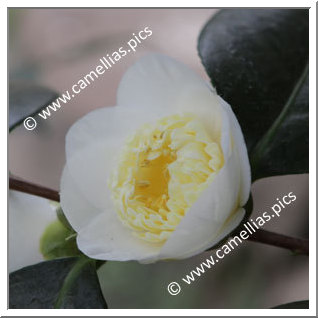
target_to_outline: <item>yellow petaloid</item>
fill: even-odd
[[[112,175],[109,181],[109,186],[112,192],[112,197],[120,220],[131,229],[136,236],[149,242],[158,243],[163,243],[175,229],[191,205],[195,202],[199,195],[208,185],[223,165],[223,153],[217,142],[208,135],[202,123],[192,113],[183,115],[172,115],[158,120],[155,125],[148,124],[143,126],[132,136],[127,141],[121,153],[117,169]]]

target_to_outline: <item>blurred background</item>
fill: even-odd
[[[119,61],[107,72],[30,133],[22,125],[9,134],[9,169],[14,175],[51,188],[59,189],[59,182],[65,159],[64,149],[65,135],[70,126],[79,118],[95,108],[115,105],[117,86],[125,70],[141,56],[150,52],[164,53],[186,64],[208,81],[197,52],[197,40],[201,29],[207,21],[218,10],[210,9],[9,9],[9,81],[22,81],[43,85],[62,93],[97,66],[100,58],[126,44],[133,34],[148,26],[153,31],[152,35],[140,44],[135,53],[131,53]],[[136,262],[108,262],[99,271],[100,282],[109,308],[268,308],[287,302],[308,299],[308,257],[294,254],[286,250],[251,242],[245,242],[189,286],[182,284],[183,290],[177,297],[169,295],[165,287],[172,281],[179,281],[209,256],[208,252],[185,260],[174,262],[161,262],[149,265],[142,265]],[[280,218],[273,219],[265,225],[266,229],[293,236],[308,238],[308,174],[263,179],[253,184],[254,217],[260,215],[274,204],[277,199],[290,192],[296,194],[297,200],[283,211]]]

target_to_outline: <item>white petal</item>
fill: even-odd
[[[220,143],[222,150],[222,151],[225,163],[232,154],[234,149],[233,148],[234,145],[233,142],[232,134],[231,123],[230,119],[225,109],[222,106],[221,111],[222,123],[221,134]]]
[[[93,206],[85,197],[80,191],[69,172],[66,165],[62,174],[60,188],[60,199],[61,207],[66,217],[76,232],[77,232],[88,224],[92,219],[98,215],[101,211]]]
[[[237,119],[232,110],[231,106],[227,103],[220,97],[219,98],[222,106],[225,110],[230,121],[231,133],[234,142],[233,142],[239,157],[241,176],[240,175],[241,182],[240,189],[241,189],[239,205],[242,206],[246,203],[248,199],[250,194],[251,184],[251,172],[249,160],[246,146],[242,131]]]
[[[93,141],[88,148],[83,149],[67,160],[66,165],[67,170],[73,181],[75,187],[77,187],[81,194],[89,204],[97,209],[102,210],[110,204],[110,191],[107,184],[107,181],[113,169],[115,169],[116,163],[116,154],[118,150],[115,141],[109,138],[102,142],[97,143]]]
[[[102,213],[97,217],[78,233],[77,242],[79,249],[84,253],[90,257],[102,260],[110,260],[125,261],[132,260],[147,261],[149,262],[157,257],[160,249],[160,247],[143,241],[138,238],[133,236],[130,229],[127,228],[119,221],[115,212],[108,211],[107,213]]]
[[[238,196],[240,192],[240,169],[236,154],[234,151],[231,156],[210,185],[206,188],[198,199],[189,210],[163,247],[160,254],[160,258],[183,258],[192,256],[201,252],[212,246],[218,237],[223,237],[227,234],[223,227],[226,221],[230,222],[229,230],[232,230],[232,225],[237,226],[244,213],[240,212],[239,216],[236,216],[238,201]],[[233,215],[233,222],[229,221],[228,218]]]
[[[106,107],[95,110],[87,114],[74,123],[69,130],[66,136],[66,158],[67,160],[86,148],[89,148],[94,143],[98,143],[110,139],[123,140],[127,134],[127,130],[134,131],[134,127],[130,126],[132,113],[116,106],[117,107]]]
[[[9,252],[9,272],[17,270],[23,267],[43,261],[44,259],[39,249],[40,243],[40,239],[46,227],[56,219],[56,215],[48,200],[35,196],[15,191],[9,191],[9,242],[8,246]]]
[[[238,208],[228,219],[220,230],[218,234],[213,241],[210,242],[209,246],[212,247],[218,243],[240,225],[245,215],[245,209],[243,208]]]
[[[166,56],[158,54],[150,54],[140,59],[127,70],[120,83],[117,94],[117,101],[120,106],[124,106],[128,109],[137,107],[143,109],[143,112],[150,112],[162,117],[175,113],[191,112],[199,116],[212,136],[219,138],[219,134],[221,127],[221,118],[219,101],[216,94],[210,86],[191,70],[184,65]]]

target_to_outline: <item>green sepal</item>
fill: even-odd
[[[60,221],[61,220],[56,220],[47,226],[40,240],[40,251],[43,256],[46,260],[50,260],[62,257],[66,257],[77,256],[82,254],[78,249],[76,242],[76,236],[77,234],[73,231],[65,227]]]

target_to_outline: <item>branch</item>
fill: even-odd
[[[15,190],[34,195],[42,197],[51,200],[59,202],[60,201],[60,197],[58,191],[50,189],[40,185],[32,183],[29,182],[13,176],[10,176],[9,181],[9,187],[11,190]]]
[[[255,233],[248,238],[248,240],[270,245],[274,246],[288,249],[296,253],[309,255],[309,241],[306,239],[302,239],[291,237],[260,229],[258,229]]]
[[[296,238],[291,237],[271,232],[265,230],[259,229],[253,235],[248,238],[248,240],[274,246],[288,249],[294,252],[309,255],[309,244],[308,240]],[[48,199],[59,202],[60,198],[58,191],[47,188],[40,185],[34,184],[10,175],[9,184],[9,189],[15,190],[35,195]]]

